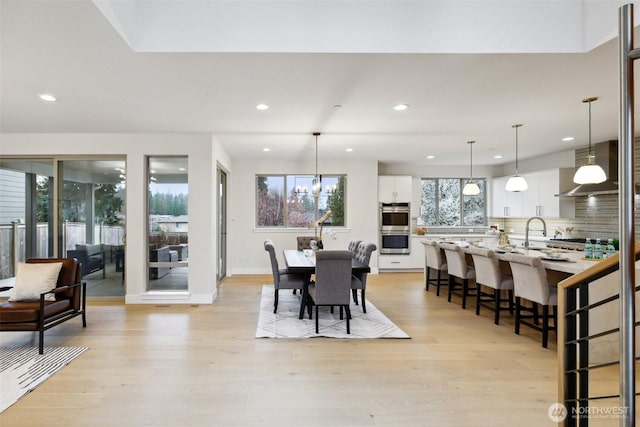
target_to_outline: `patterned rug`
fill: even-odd
[[[0,413],[16,402],[27,393],[33,390],[40,384],[68,364],[87,349],[87,347],[45,347],[43,355],[38,354],[38,347],[0,347]]]
[[[352,318],[350,322],[351,335],[346,333],[346,320],[339,320],[339,310],[336,306],[333,315],[328,307],[319,307],[319,334],[315,333],[315,317],[311,321],[305,311],[304,319],[299,320],[300,293],[293,294],[291,290],[280,290],[277,314],[273,314],[274,292],[273,285],[263,285],[259,319],[255,338],[306,338],[319,337],[344,338],[411,338],[392,322],[368,300],[366,300],[367,313],[363,313],[360,305],[355,305],[352,300],[350,307]],[[315,316],[315,307],[312,312]]]

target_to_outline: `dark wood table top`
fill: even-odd
[[[294,273],[311,274],[315,273],[315,257],[312,255],[308,256],[304,251],[292,250],[284,250],[285,263],[289,272]],[[355,259],[352,259],[352,268],[353,272],[369,273],[371,268],[367,265],[362,263]]]

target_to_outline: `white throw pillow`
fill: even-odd
[[[15,283],[9,301],[17,302],[18,301],[36,301],[40,299],[40,294],[51,290],[56,287],[58,276],[62,267],[63,262],[55,263],[18,263]],[[45,296],[45,300],[50,301],[55,301],[55,294],[49,294]]]

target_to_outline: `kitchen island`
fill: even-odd
[[[485,243],[490,247],[494,247],[497,242],[498,234],[472,233],[461,234],[445,233],[429,233],[422,235],[413,233],[410,239],[410,254],[390,255],[382,254],[378,256],[378,268],[382,271],[421,271],[425,266],[424,250],[420,242],[428,240],[439,240],[443,239],[452,240],[463,240],[469,242],[481,242]]]

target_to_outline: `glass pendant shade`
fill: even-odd
[[[505,186],[505,190],[512,192],[519,192],[528,190],[528,185],[526,181],[522,176],[518,175],[513,175],[515,176],[510,177]]]
[[[477,195],[480,193],[480,189],[478,185],[475,181],[470,181],[464,186],[463,190],[463,194],[466,195],[471,195],[469,196]]]
[[[589,164],[580,167],[576,172],[573,179],[574,183],[579,184],[596,184],[604,182],[607,179],[606,174],[603,169],[599,166],[594,164]]]
[[[510,177],[505,186],[505,191],[515,192],[519,192],[528,190],[528,185],[526,181],[523,177],[518,174],[518,128],[522,126],[522,124],[515,124],[511,126],[515,129],[516,133],[515,142],[516,151],[515,160],[515,164],[516,168],[515,173],[512,177]]]
[[[587,165],[581,166],[576,172],[573,179],[574,183],[579,184],[596,184],[604,182],[607,178],[606,174],[602,168],[599,165],[593,164],[591,130],[591,103],[597,100],[597,97],[591,97],[583,100],[582,103],[589,103],[588,130],[588,139],[589,143],[588,150]]]

